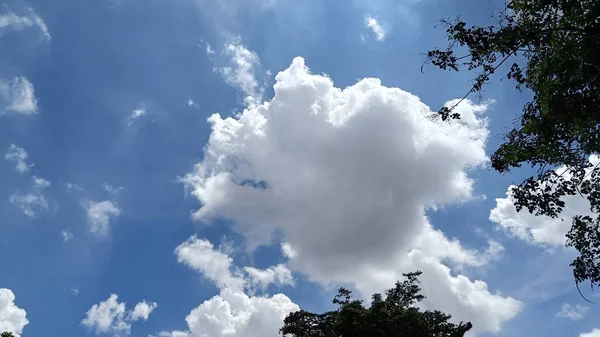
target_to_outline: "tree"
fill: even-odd
[[[7,332],[2,332],[0,335],[0,337],[15,337],[11,332],[5,331]]]
[[[439,311],[422,311],[414,306],[425,298],[420,292],[418,277],[422,272],[403,274],[407,279],[402,282],[396,282],[395,287],[386,291],[384,300],[381,294],[373,294],[371,306],[366,308],[361,300],[353,300],[350,291],[344,288],[340,288],[337,296],[333,299],[333,303],[338,305],[338,309],[320,314],[311,313],[302,310],[291,313],[285,318],[283,327],[279,330],[284,336],[305,337],[461,337],[472,328],[471,323],[454,324],[447,321],[452,317]]]
[[[576,215],[572,220],[572,226],[566,237],[566,245],[576,249],[580,255],[571,263],[576,284],[589,280],[592,288],[600,284],[600,180],[600,162],[590,156],[600,153],[600,0],[507,0],[504,10],[493,16],[496,23],[489,26],[469,26],[458,18],[452,21],[442,20],[450,44],[448,48],[431,50],[427,54],[427,61],[442,69],[478,71],[471,88],[463,99],[474,93],[480,94],[483,87],[502,66],[512,63],[504,76],[516,84],[516,90],[529,92],[532,98],[524,106],[519,119],[505,137],[504,141],[491,157],[492,168],[500,172],[506,172],[526,164],[537,171],[511,191],[517,211],[525,209],[533,214],[558,218],[565,207],[564,196],[579,195],[589,200],[591,214]],[[442,108],[438,115],[443,120],[461,118],[454,110],[455,105]]]

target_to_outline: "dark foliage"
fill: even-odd
[[[387,290],[385,300],[381,294],[373,294],[370,308],[365,307],[362,301],[352,299],[350,291],[344,288],[339,289],[337,296],[333,299],[333,303],[338,305],[338,310],[318,314],[302,311],[291,313],[285,318],[284,326],[280,331],[284,336],[305,337],[461,337],[472,328],[471,323],[454,324],[447,321],[452,317],[439,311],[422,311],[414,306],[425,297],[420,294],[420,290],[418,278],[421,272],[403,274],[407,279],[402,282],[397,282],[394,288]]]
[[[0,335],[0,337],[14,337],[14,335],[10,332],[2,332]]]
[[[571,264],[576,282],[590,281],[592,287],[600,284],[600,234],[598,230],[600,222],[600,183],[598,179],[600,168],[597,162],[590,162],[589,157],[600,152],[600,0],[508,0],[505,9],[494,16],[496,24],[488,26],[469,26],[459,19],[452,21],[443,20],[450,44],[447,49],[429,51],[427,55],[429,63],[442,69],[479,71],[468,94],[478,93],[500,66],[512,64],[507,73],[501,76],[514,81],[517,91],[525,90],[533,94],[531,100],[524,105],[519,119],[507,134],[504,143],[491,155],[492,167],[501,173],[526,164],[537,169],[536,175],[529,177],[512,191],[517,210],[525,209],[534,214],[558,218],[565,206],[564,196],[581,195],[589,200],[593,216],[586,214],[576,216],[572,219],[572,227],[566,237],[566,245],[578,249],[579,255]],[[452,107],[443,107],[439,113],[441,119],[460,118]],[[466,55],[458,56],[459,51],[464,51]]]

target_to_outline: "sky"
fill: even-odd
[[[438,20],[459,16],[473,24],[489,24],[491,14],[503,6],[501,0],[306,0],[88,0],[3,0],[0,4],[0,216],[0,331],[11,331],[18,336],[276,337],[286,314],[301,309],[320,312],[332,309],[331,299],[339,286],[349,287],[359,299],[389,288],[405,273],[420,270],[424,309],[439,309],[475,326],[469,336],[600,336],[599,308],[579,297],[568,265],[576,253],[563,247],[570,222],[515,212],[508,190],[530,173],[526,168],[502,175],[491,170],[488,160],[528,98],[507,81],[494,80],[481,96],[457,105],[462,119],[445,124],[429,116],[464,95],[474,74],[466,72],[444,72],[423,64],[425,51],[448,45]],[[589,210],[584,200],[574,197],[567,201],[565,217]],[[594,302],[600,298],[584,284],[581,291]]]

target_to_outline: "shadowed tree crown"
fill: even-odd
[[[291,313],[285,318],[283,327],[279,330],[284,336],[303,337],[461,337],[472,328],[471,323],[457,324],[449,322],[451,316],[436,310],[432,311],[428,310],[422,311],[415,306],[425,298],[420,292],[418,277],[422,272],[404,274],[406,280],[402,282],[397,282],[394,287],[385,292],[385,300],[381,294],[373,294],[370,307],[365,307],[362,301],[352,299],[351,292],[344,288],[339,289],[337,296],[333,299],[333,303],[338,305],[338,309],[320,314],[308,312],[303,310]]]

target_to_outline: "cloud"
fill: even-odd
[[[371,30],[375,35],[379,41],[383,41],[384,40],[386,35],[386,31],[384,27],[378,22],[378,20],[370,16],[367,16],[364,21],[365,22],[365,26]]]
[[[16,337],[20,337],[24,327],[29,323],[26,317],[26,311],[16,306],[14,302],[15,300],[15,295],[10,289],[0,288],[0,332],[8,331],[13,333]]]
[[[105,190],[110,194],[114,195],[118,195],[119,194],[125,190],[125,187],[122,186],[118,187],[118,188],[106,183],[103,183],[102,185]]]
[[[99,236],[104,236],[108,234],[109,230],[109,223],[112,218],[119,216],[121,211],[116,203],[106,200],[107,201],[95,202],[89,202],[84,205],[87,211],[87,216],[90,223],[90,232],[91,232]]]
[[[264,291],[270,284],[283,285],[293,285],[294,281],[292,276],[292,272],[283,264],[278,264],[280,265],[272,266],[266,269],[259,269],[252,267],[244,267],[244,269],[249,276],[251,284],[255,286]]]
[[[40,213],[47,211],[49,208],[48,202],[45,197],[41,192],[37,191],[33,191],[29,193],[25,193],[17,192],[10,196],[9,201],[14,205],[23,211],[24,214],[32,218],[36,217]]]
[[[74,238],[73,234],[69,231],[63,231],[65,230],[61,231],[61,235],[63,239],[63,243],[64,241],[65,243],[72,240]]]
[[[19,191],[14,192],[9,199],[11,203],[23,211],[24,214],[33,218],[46,211],[49,209],[49,205],[48,201],[42,192],[45,189],[51,186],[51,183],[42,177],[34,176],[32,178],[32,187],[30,191],[26,193]],[[27,164],[28,155],[23,149],[13,144],[12,144],[4,157],[9,161],[16,162],[16,170],[21,173],[28,171],[34,164]]]
[[[325,284],[352,284],[365,296],[385,290],[402,278],[402,272],[422,270],[426,306],[451,313],[456,320],[472,321],[477,331],[499,332],[503,323],[517,315],[522,308],[519,301],[488,289],[486,283],[457,273],[458,267],[483,266],[502,251],[500,244],[489,242],[490,247],[482,250],[465,248],[458,240],[449,238],[431,226],[425,211],[472,199],[473,181],[467,173],[487,163],[485,147],[488,135],[487,121],[479,116],[487,107],[465,101],[457,107],[464,118],[449,123],[433,118],[435,114],[415,96],[400,89],[383,87],[378,79],[368,78],[344,89],[336,88],[327,76],[311,74],[301,58],[295,58],[290,66],[275,77],[274,98],[262,104],[251,106],[237,117],[223,118],[216,113],[207,120],[213,125],[204,158],[183,180],[187,190],[199,200],[202,207],[192,214],[194,219],[203,222],[224,219],[245,236],[248,249],[271,244],[280,236],[292,270],[307,274],[311,280]]]
[[[158,304],[155,302],[150,302],[142,301],[135,306],[133,311],[130,314],[130,318],[132,321],[136,321],[141,319],[145,321],[148,320],[150,314],[157,308]]]
[[[18,15],[9,9],[11,8],[5,5],[0,8],[3,11],[0,15],[0,36],[4,35],[4,32],[10,29],[17,31],[22,31],[28,28],[33,27],[37,27],[41,32],[46,40],[48,41],[52,38],[47,27],[43,20],[31,9],[29,9],[28,14],[23,16]]]
[[[16,77],[11,81],[0,79],[0,115],[7,113],[15,113],[25,115],[38,114],[38,106],[33,84],[23,77]]]
[[[28,155],[26,151],[22,148],[14,144],[11,144],[6,153],[5,158],[8,162],[12,162],[16,164],[15,168],[17,172],[22,173],[28,172],[34,164],[28,164]]]
[[[594,329],[594,330],[588,333],[583,333],[578,336],[580,337],[600,337],[600,329]]]
[[[47,188],[51,186],[51,183],[47,180],[43,178],[35,176],[32,179],[33,183],[35,188],[42,189]]]
[[[201,273],[216,284],[220,290],[219,294],[204,302],[190,312],[186,319],[188,330],[184,331],[162,332],[159,336],[181,337],[277,337],[284,318],[291,312],[299,310],[299,307],[283,294],[276,294],[272,296],[248,296],[243,289],[245,282],[244,275],[234,268],[232,258],[220,250],[216,250],[210,242],[193,236],[174,250],[180,262]]]
[[[233,259],[225,253],[214,249],[214,246],[208,240],[201,240],[193,236],[178,246],[175,251],[179,263],[183,263],[189,267],[201,273],[210,280],[220,287],[226,287],[241,288],[244,280],[233,275],[231,271]]]
[[[576,215],[591,215],[590,205],[588,200],[578,195],[574,196],[567,196],[562,199],[566,204],[559,218],[554,219],[547,216],[537,216],[528,212],[526,209],[519,212],[516,211],[511,191],[516,186],[510,185],[506,193],[506,198],[496,198],[496,207],[490,211],[489,219],[507,232],[522,240],[535,245],[548,246],[564,246],[566,239],[565,235],[570,229],[572,224],[571,219]],[[593,166],[600,162],[600,158],[596,156],[590,156],[590,162]],[[565,167],[561,167],[556,170],[560,175],[565,171]],[[570,175],[566,172],[562,177],[569,179]],[[587,168],[587,173],[591,170]]]
[[[92,306],[86,313],[86,317],[81,322],[82,325],[95,330],[96,334],[103,334],[110,333],[116,336],[122,336],[129,335],[131,331],[131,323],[140,319],[147,320],[149,315],[158,306],[153,301],[150,305],[144,301],[137,304],[133,311],[127,312],[125,302],[118,302],[118,295],[112,293],[108,299]]]
[[[79,191],[83,190],[83,188],[77,184],[69,182],[68,181],[65,185],[65,186],[67,189],[68,190],[74,190]]]
[[[590,309],[590,308],[586,306],[582,306],[578,304],[574,306],[567,303],[564,303],[560,311],[556,315],[556,317],[563,318],[567,318],[571,319],[575,321],[583,319]]]
[[[249,105],[256,103],[261,99],[264,89],[256,78],[256,74],[260,72],[260,61],[257,54],[241,44],[240,38],[236,38],[225,45],[223,52],[228,59],[227,65],[218,68],[226,82],[241,91],[245,96],[245,102]]]
[[[136,109],[132,110],[131,114],[128,119],[128,124],[130,125],[136,120],[145,115],[146,115],[146,109],[140,108],[141,109]]]

